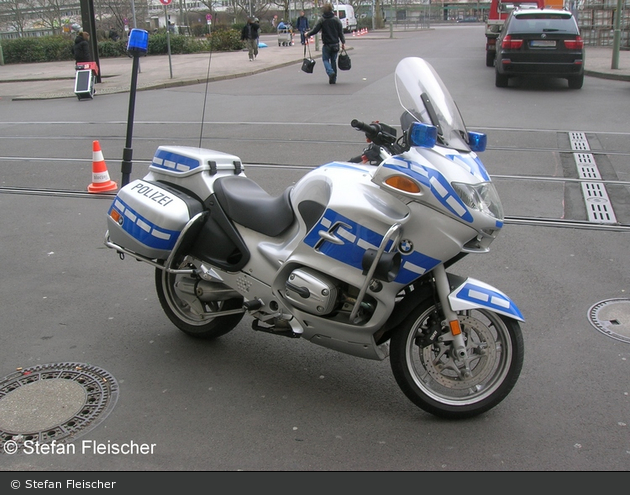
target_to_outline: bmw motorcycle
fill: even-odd
[[[486,150],[486,135],[467,131],[459,111],[436,71],[423,58],[403,58],[395,70],[395,86],[402,109],[400,138],[394,127],[381,123],[350,122],[370,143],[361,160],[331,162],[312,170],[278,196],[271,196],[247,176],[239,157],[208,149],[178,146],[159,146],[144,178],[131,182],[119,190],[108,211],[105,245],[155,268],[155,286],[161,307],[175,326],[192,337],[212,339],[230,332],[248,314],[254,330],[303,340],[365,359],[390,360],[393,375],[404,394],[421,409],[440,417],[458,419],[478,415],[498,405],[515,386],[523,365],[524,347],[520,324],[524,318],[514,302],[500,290],[481,281],[446,271],[467,254],[486,253],[503,226],[503,211],[496,189],[476,153]]]

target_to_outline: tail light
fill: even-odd
[[[522,39],[513,39],[510,35],[506,35],[503,40],[502,43],[502,48],[504,49],[513,50],[517,50],[521,48],[523,41]]]
[[[565,47],[568,49],[573,50],[579,50],[583,49],[584,44],[583,40],[581,36],[577,36],[574,40],[564,40]]]

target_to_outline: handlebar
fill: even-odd
[[[356,119],[351,120],[351,126],[356,129],[365,133],[366,137],[372,140],[377,137],[382,128],[378,123],[366,124],[363,122]]]
[[[388,125],[377,122],[373,122],[369,124],[363,122],[356,119],[351,120],[351,126],[357,130],[362,131],[368,140],[379,146],[385,147],[390,153],[395,154],[402,152],[401,147],[396,145],[397,136],[394,128]]]

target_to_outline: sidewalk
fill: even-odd
[[[278,46],[276,35],[263,35],[260,41],[268,46],[259,49],[258,59],[250,63],[246,51],[203,53],[198,54],[145,56],[139,59],[139,71],[136,90],[154,89],[202,83],[210,81],[240,77],[295,64],[297,72],[303,56],[303,46],[298,43],[293,46]],[[74,91],[74,63],[70,61],[29,64],[11,64],[0,66],[0,99],[23,100],[65,98],[76,98]],[[624,50],[619,51],[618,69],[612,69],[612,47],[586,47],[585,74],[589,76],[630,81],[630,51]],[[96,94],[127,93],[131,84],[132,58],[100,58],[101,82],[96,84]],[[375,40],[389,38],[389,30],[375,31],[359,37],[348,37],[347,44],[350,49],[365,40]],[[312,58],[320,58],[320,52],[313,52],[315,46],[311,45]]]

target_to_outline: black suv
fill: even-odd
[[[495,86],[500,87],[507,87],[509,78],[515,76],[541,76],[567,78],[570,89],[579,89],[583,86],[584,72],[584,44],[576,21],[571,11],[546,9],[529,9],[525,10],[516,10],[511,12],[497,41],[495,63]]]

